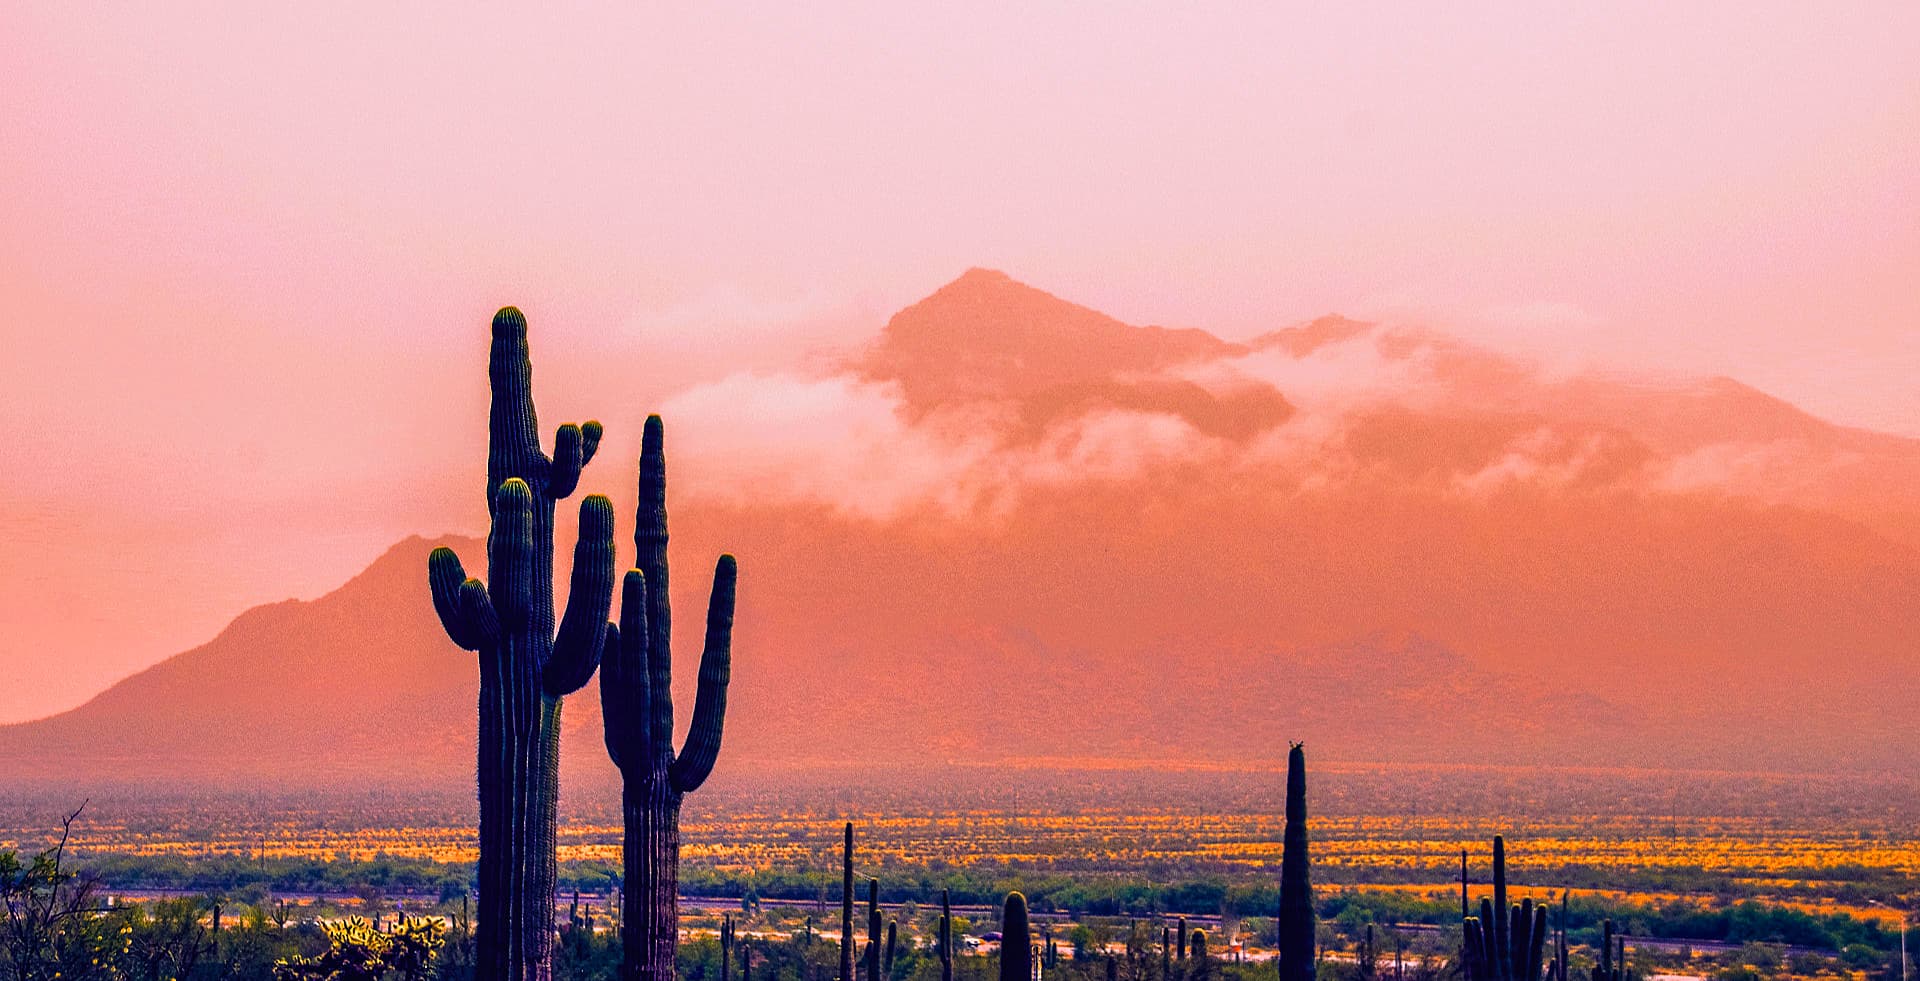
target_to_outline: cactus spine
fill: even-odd
[[[1494,840],[1493,898],[1482,900],[1480,916],[1467,918],[1464,923],[1466,973],[1470,981],[1541,981],[1547,929],[1547,911],[1544,903],[1536,907],[1531,897],[1516,905],[1508,905],[1504,837],[1496,836]]]
[[[603,432],[597,422],[558,427],[551,459],[541,451],[531,387],[531,365],[524,316],[509,306],[493,318],[489,371],[492,392],[485,494],[492,521],[487,547],[488,582],[469,577],[451,549],[435,548],[428,561],[429,583],[436,612],[452,642],[478,654],[480,676],[477,779],[480,808],[479,911],[476,940],[477,976],[485,981],[544,981],[550,976],[555,910],[555,833],[561,698],[585,685],[600,661],[613,581],[612,506],[603,495],[582,500],[570,595],[556,635],[552,553],[555,504],[575,491],[581,469],[593,456]]]
[[[662,425],[658,415],[646,419],[639,465],[635,567],[624,575],[619,625],[606,625],[600,685],[607,750],[623,776],[624,846],[623,903],[634,908],[623,924],[622,981],[673,981],[676,975],[679,818],[683,795],[696,791],[710,775],[720,749],[730,671],[731,641],[737,572],[734,556],[721,555],[714,574],[696,699],[686,743],[677,754],[672,746],[674,723],[671,690],[671,639],[665,468]]]
[[[1032,981],[1032,943],[1026,899],[1022,893],[1015,891],[1009,893],[1004,901],[999,981]]]
[[[1279,952],[1278,981],[1313,981],[1316,971],[1316,924],[1311,895],[1303,744],[1295,743],[1289,752],[1281,880],[1277,926]]]

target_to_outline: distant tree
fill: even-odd
[[[96,963],[107,940],[103,906],[97,901],[97,879],[76,873],[65,865],[66,847],[84,804],[63,819],[60,837],[54,845],[23,863],[15,851],[0,852],[0,907],[4,907],[4,920],[0,922],[0,975],[15,981],[28,981],[75,976],[75,969]]]

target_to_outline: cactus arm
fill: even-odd
[[[531,379],[531,364],[525,317],[516,307],[502,307],[493,318],[489,370],[492,395],[487,485],[489,504],[495,503],[495,490],[511,477],[544,483],[548,462],[540,450]]]
[[[1481,979],[1486,977],[1486,971],[1484,949],[1480,918],[1470,916],[1463,919],[1466,977],[1470,979]]]
[[[731,640],[737,576],[737,563],[733,555],[722,555],[717,563],[709,606],[706,639],[699,673],[697,698],[686,745],[671,768],[675,788],[684,793],[698,789],[710,774],[720,750],[730,675]]]
[[[489,541],[491,574],[498,587],[491,596],[503,627],[510,631],[522,630],[526,626],[533,601],[531,589],[535,548],[533,533],[533,497],[527,483],[515,477],[504,482],[494,497],[496,521]]]
[[[462,584],[459,596],[462,617],[473,631],[472,637],[478,646],[472,649],[477,650],[497,645],[501,634],[500,621],[484,586],[477,578],[469,578]]]
[[[463,593],[467,578],[460,560],[450,548],[438,547],[430,554],[428,564],[429,583],[434,607],[443,627],[451,640],[462,649],[475,652],[480,649],[482,638],[476,623],[471,620],[463,604]]]
[[[611,502],[603,495],[590,495],[581,502],[579,536],[576,542],[570,594],[550,658],[542,669],[542,684],[548,694],[558,697],[576,691],[591,678],[601,659],[614,579],[613,512]]]
[[[650,757],[648,751],[649,725],[647,585],[641,570],[628,570],[623,580],[620,624],[608,624],[600,670],[600,686],[606,743],[611,760],[624,772],[630,767],[643,771]]]
[[[663,426],[659,416],[651,415],[645,421],[639,466],[635,537],[637,549],[636,567],[645,574],[647,583],[647,614],[651,699],[651,744],[655,754],[671,753],[673,722],[671,691],[671,626],[667,553],[668,536],[666,502],[666,479],[663,444]]]
[[[556,432],[553,455],[547,473],[545,493],[555,500],[567,498],[577,487],[578,479],[585,462],[582,444],[582,433],[577,425],[569,423],[561,425]]]
[[[1541,981],[1547,933],[1547,913],[1545,903],[1534,908],[1532,928],[1530,934],[1530,947],[1527,958],[1528,967],[1526,981]]]
[[[1507,952],[1508,978],[1514,981],[1522,981],[1525,977],[1524,953],[1527,948],[1528,940],[1525,934],[1530,925],[1531,911],[1529,899],[1528,905],[1514,904],[1507,910],[1509,948]]]
[[[603,426],[598,420],[588,420],[580,425],[582,440],[582,465],[589,463],[595,454],[603,436]]]

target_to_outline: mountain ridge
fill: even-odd
[[[1553,379],[1441,335],[1330,316],[1236,344],[1195,329],[1138,328],[988,270],[975,270],[894,316],[850,376],[898,392],[899,434],[885,429],[875,452],[888,459],[904,434],[942,448],[957,417],[975,456],[945,484],[985,483],[994,493],[882,513],[850,513],[807,490],[767,485],[751,502],[675,493],[675,556],[741,555],[743,581],[726,759],[745,767],[802,765],[806,760],[1201,759],[1258,764],[1304,737],[1338,760],[1774,769],[1812,764],[1891,765],[1920,746],[1885,678],[1920,627],[1920,506],[1920,441],[1834,426],[1740,382],[1709,380],[1678,390],[1583,377]],[[123,679],[72,711],[0,728],[0,760],[14,773],[66,780],[173,779],[215,782],[471,778],[475,668],[440,632],[423,584],[426,550],[446,541],[474,562],[479,540],[409,536],[327,595],[252,607],[209,641]],[[562,769],[569,782],[601,787],[613,778],[600,745],[597,694],[568,699]],[[907,738],[822,735],[821,718],[904,721]],[[704,575],[675,576],[676,608],[704,609]],[[1871,724],[1885,745],[1861,745],[1847,734]],[[695,654],[686,647],[675,662],[689,685]],[[1793,743],[1776,745],[1779,719],[1793,722]]]

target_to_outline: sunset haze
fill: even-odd
[[[439,636],[424,589],[426,542],[484,536],[488,317],[506,303],[527,311],[543,425],[597,417],[608,435],[580,486],[613,497],[625,565],[642,419],[661,412],[673,455],[675,540],[691,570],[730,550],[743,567],[731,754],[794,766],[825,758],[805,737],[852,670],[925,727],[917,758],[1280,760],[1290,738],[1314,738],[1325,759],[1743,768],[1896,767],[1920,749],[1914,666],[1920,596],[1920,11],[1909,5],[1627,5],[1598,10],[1170,11],[877,5],[538,18],[428,6],[232,11],[192,4],[95,16],[49,4],[0,11],[13,78],[0,92],[0,280],[9,295],[0,378],[12,500],[0,518],[0,723],[0,756],[76,753],[103,732],[100,773],[162,755],[204,775],[293,709],[368,760],[398,746],[373,726],[404,702],[434,767],[471,765],[472,659]],[[590,698],[569,712],[568,772],[605,777]],[[1518,708],[1532,728],[1510,758],[1489,760],[1477,727]],[[331,714],[325,695],[376,677],[411,694]],[[1099,708],[1032,731],[1018,724],[1061,704]],[[1231,714],[1247,721],[1227,738],[1195,722]],[[706,602],[689,571],[685,609]]]

